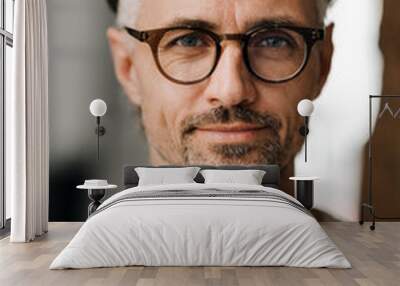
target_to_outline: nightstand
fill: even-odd
[[[109,189],[113,189],[117,188],[117,185],[108,184],[106,180],[85,180],[85,183],[76,187],[78,189],[86,189],[88,192],[88,196],[91,201],[91,202],[88,207],[88,217],[94,212],[95,212],[100,205],[101,204],[101,200],[105,195],[105,191]]]
[[[320,179],[317,177],[290,177],[289,179],[293,181],[295,181],[295,198],[300,202],[309,210],[311,210],[313,206],[314,198],[314,181]]]

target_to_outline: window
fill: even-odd
[[[0,75],[0,228],[4,229],[7,219],[11,217],[10,208],[10,194],[5,193],[4,180],[4,158],[5,152],[4,148],[5,136],[4,119],[6,94],[11,93],[11,74],[13,62],[12,51],[13,44],[14,8],[14,0],[0,0]]]

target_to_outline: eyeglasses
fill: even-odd
[[[180,84],[194,84],[202,81],[209,77],[215,69],[221,56],[222,51],[221,42],[227,40],[240,41],[244,61],[249,71],[260,80],[270,83],[282,83],[293,79],[301,73],[307,64],[312,48],[317,41],[324,39],[324,30],[322,29],[288,26],[288,25],[273,24],[260,26],[243,34],[224,34],[220,35],[206,29],[186,26],[140,31],[128,27],[124,27],[128,33],[139,41],[147,43],[151,49],[158,69],[167,79]]]

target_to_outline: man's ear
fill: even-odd
[[[333,40],[332,38],[334,29],[334,25],[332,22],[325,30],[325,37],[320,48],[320,74],[319,79],[318,92],[316,93],[316,97],[320,94],[322,90],[325,85],[331,69],[332,58],[334,50]]]
[[[139,87],[136,73],[133,69],[133,47],[128,44],[127,41],[126,36],[123,31],[121,31],[115,28],[109,28],[107,31],[107,35],[112,56],[114,64],[114,70],[117,78],[119,82],[123,88],[125,93],[132,102],[136,105],[141,106],[141,97],[138,88]]]

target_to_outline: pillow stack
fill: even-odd
[[[233,170],[211,169],[205,169],[200,172],[204,178],[206,184],[217,183],[237,184],[256,185],[261,185],[264,176],[266,172],[261,170]]]
[[[179,184],[196,183],[194,180],[200,169],[199,167],[190,167],[162,168],[137,167],[135,170],[139,177],[139,186],[156,185],[175,184]]]
[[[139,178],[138,186],[160,185],[171,184],[181,184],[196,183],[194,180],[200,170],[200,174],[204,177],[204,184],[235,184],[258,185],[262,185],[263,178],[266,172],[262,170],[245,169],[241,170],[208,169],[202,169],[199,167],[174,167],[170,168],[144,167],[136,167],[135,170]]]

